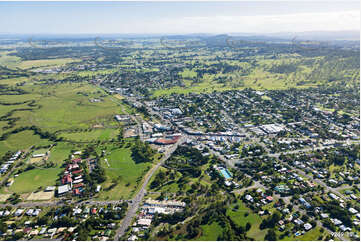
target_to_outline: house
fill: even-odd
[[[359,212],[357,210],[353,208],[349,208],[348,211],[353,214],[355,214]]]
[[[332,199],[337,200],[338,200],[338,196],[334,195],[336,194],[330,193],[329,195]]]
[[[305,199],[301,197],[300,199],[299,197],[299,200],[303,206],[304,205],[306,208],[311,208],[311,206]]]
[[[137,222],[138,225],[143,226],[149,227],[151,225],[152,219],[139,219]]]
[[[42,228],[39,233],[39,235],[45,234],[47,230],[47,228]]]
[[[35,209],[33,213],[32,212],[32,216],[38,216],[40,214],[41,210],[42,209]]]
[[[322,213],[320,215],[322,219],[328,218],[330,216],[328,214]]]
[[[32,231],[31,231],[29,235],[31,236],[35,236],[39,234],[39,230],[34,230]]]
[[[303,225],[305,226],[304,227],[307,232],[308,230],[312,229],[312,225],[308,223],[307,223]]]
[[[267,196],[266,199],[268,202],[272,202],[273,201],[273,197],[271,196]]]
[[[294,223],[298,225],[302,225],[304,222],[300,219],[298,218],[294,220]]]
[[[351,228],[344,226],[346,225],[342,225],[339,227],[342,232],[351,231]]]
[[[29,209],[26,213],[26,215],[31,216],[33,214],[34,210],[35,209]]]
[[[247,194],[245,197],[246,200],[252,202],[253,202],[253,197],[251,195]]]
[[[91,210],[91,214],[93,214],[93,215],[97,213],[97,212],[96,208],[92,208]]]
[[[129,241],[134,241],[138,239],[139,238],[135,235],[133,235],[129,237],[128,240]]]
[[[333,224],[337,226],[340,225],[342,225],[342,221],[341,221],[337,219],[330,219]]]
[[[73,194],[77,196],[77,195],[81,195],[81,193],[79,189],[74,189],[73,192]]]
[[[14,214],[16,217],[17,215],[17,217],[22,215],[24,211],[24,209],[20,209],[20,208],[16,210]]]

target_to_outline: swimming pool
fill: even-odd
[[[227,170],[222,168],[223,169],[220,169],[221,174],[223,175],[225,179],[230,179],[231,177],[231,176]]]

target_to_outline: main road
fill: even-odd
[[[146,193],[146,189],[151,178],[154,174],[159,168],[171,155],[177,148],[178,146],[184,142],[184,138],[182,136],[177,142],[177,143],[172,146],[164,152],[164,155],[158,163],[148,172],[142,185],[136,196],[133,198],[129,208],[128,209],[127,213],[122,223],[118,229],[117,230],[115,236],[115,240],[119,240],[124,234],[128,227],[129,227],[139,208],[139,206],[143,199]]]

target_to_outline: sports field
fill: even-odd
[[[29,170],[22,173],[17,177],[16,177],[14,182],[8,189],[7,187],[8,192],[15,192],[19,194],[24,193],[29,193],[34,191],[40,187],[45,188],[48,186],[54,186],[56,183],[57,178],[58,180],[58,174],[64,169],[58,168],[49,168],[45,169],[35,168],[36,169]]]

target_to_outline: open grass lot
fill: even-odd
[[[216,222],[214,222],[209,225],[203,225],[201,226],[202,230],[202,235],[196,240],[203,241],[216,241],[219,235],[221,235],[222,231],[222,227]]]
[[[34,60],[22,61],[17,67],[21,68],[22,69],[27,69],[31,68],[40,67],[58,66],[73,62],[80,61],[75,59],[69,58],[60,58],[58,59],[50,59],[38,60]]]
[[[256,240],[263,240],[267,232],[267,230],[260,230],[259,227],[262,221],[262,219],[259,215],[254,213],[248,208],[240,201],[237,202],[238,206],[239,206],[237,210],[233,210],[234,206],[233,204],[227,211],[227,215],[238,225],[244,226],[249,222],[251,225],[251,229],[247,232],[247,236],[255,239]],[[248,214],[248,216],[244,215]]]
[[[52,186],[56,184],[56,180],[58,179],[58,174],[63,170],[60,168],[50,168],[44,169],[34,168],[36,169],[29,170],[22,173],[17,177],[16,177],[14,182],[8,189],[7,187],[8,192],[25,193],[29,193],[34,191],[40,187],[44,188],[48,186]]]
[[[9,51],[4,51],[0,52],[0,64],[9,68],[15,68],[26,69],[38,67],[43,67],[58,66],[74,62],[79,61],[79,59],[65,58],[52,59],[30,60],[23,61],[20,57],[10,55],[8,55],[12,53]]]
[[[87,83],[74,83],[70,84],[43,85],[31,85],[24,87],[25,90],[33,94],[36,102],[41,108],[35,108],[31,111],[23,111],[14,113],[13,117],[17,117],[21,119],[16,123],[17,127],[22,126],[36,125],[37,126],[44,130],[52,132],[59,130],[73,129],[78,128],[88,128],[95,124],[109,122],[113,122],[115,114],[119,113],[120,109],[117,103],[115,103],[103,92]],[[103,102],[90,103],[90,98],[98,98],[102,96]]]
[[[58,136],[65,138],[66,140],[79,141],[86,141],[99,140],[103,141],[110,140],[114,138],[119,134],[119,130],[113,129],[94,129],[94,130],[82,132],[64,133],[62,133]]]
[[[18,62],[16,66],[15,67],[22,69],[27,69],[45,67],[52,67],[64,65],[68,63],[76,62],[80,60],[69,58],[60,58],[58,59],[52,59],[34,60],[30,60],[22,61]]]
[[[128,148],[119,148],[113,147],[107,151],[107,154],[104,158],[108,159],[109,167],[107,163],[103,158],[101,163],[105,170],[106,175],[107,179],[102,185],[102,190],[99,195],[98,199],[102,200],[107,199],[114,200],[122,198],[130,198],[132,193],[137,187],[137,179],[142,179],[146,171],[147,167],[149,167],[153,164],[147,163],[142,163],[136,164],[131,157],[131,150]]]
[[[8,151],[15,151],[19,150],[26,149],[33,145],[38,146],[42,146],[52,144],[50,143],[53,143],[46,139],[41,139],[39,135],[34,135],[33,131],[27,130],[25,131],[10,135],[6,140],[2,141],[0,141],[0,156],[5,154]]]
[[[48,160],[49,161],[51,161],[55,163],[59,166],[64,163],[63,162],[63,161],[68,158],[71,153],[71,151],[74,147],[74,146],[68,143],[60,142],[58,142],[55,147],[54,145],[50,151],[50,156]]]
[[[30,101],[41,97],[41,95],[29,94],[25,94],[21,95],[0,95],[0,101],[6,103],[17,103],[23,102]],[[14,107],[19,106],[19,105],[13,105],[9,107]],[[19,104],[21,105],[23,104]]]
[[[307,232],[303,235],[295,237],[294,234],[290,234],[290,236],[287,236],[279,240],[288,241],[317,241],[321,240],[319,238],[320,236],[324,236],[329,233],[325,232],[321,233],[320,229],[318,227]]]

